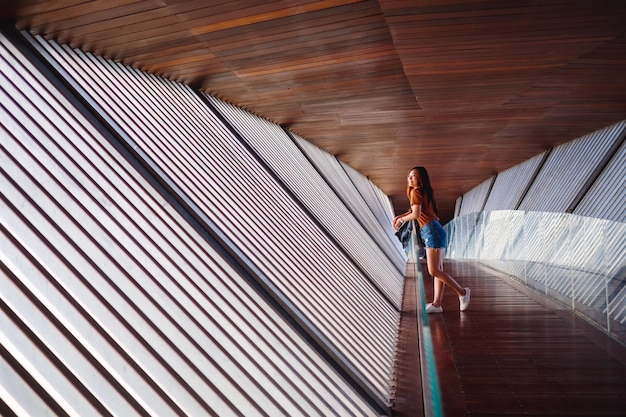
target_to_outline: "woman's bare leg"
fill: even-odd
[[[441,306],[442,299],[445,287],[445,286],[444,282],[439,279],[434,277],[433,280],[434,295],[432,304],[437,307]]]
[[[460,296],[465,295],[465,291],[452,276],[443,270],[443,258],[441,249],[426,248],[427,254],[427,264],[429,273],[434,279],[433,286],[434,284],[434,294],[433,305],[440,306],[443,295],[443,291],[446,284],[453,288],[454,291]]]

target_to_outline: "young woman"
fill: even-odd
[[[420,233],[425,243],[428,271],[434,278],[434,297],[433,302],[426,305],[426,313],[439,313],[443,312],[441,305],[444,289],[446,284],[451,287],[459,296],[460,310],[464,311],[468,306],[470,301],[470,288],[464,288],[449,274],[443,270],[443,251],[447,245],[447,234],[439,222],[437,205],[427,172],[424,167],[415,167],[409,172],[408,179],[407,195],[410,203],[410,211],[394,218],[392,225],[395,231],[406,221],[417,220],[420,228]]]

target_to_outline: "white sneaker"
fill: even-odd
[[[435,306],[431,303],[427,303],[425,309],[426,313],[442,313],[443,311],[442,307],[440,306]]]
[[[460,311],[462,311],[466,310],[469,305],[470,301],[470,288],[466,286],[465,291],[466,292],[464,296],[459,296],[460,306]]]

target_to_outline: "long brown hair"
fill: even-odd
[[[421,166],[417,166],[411,169],[412,172],[414,170],[418,172],[418,189],[422,195],[425,201],[429,201],[432,205],[434,211],[437,216],[439,216],[439,212],[438,207],[434,194],[433,188],[432,188],[427,170]],[[411,187],[407,187],[407,196],[410,200]]]

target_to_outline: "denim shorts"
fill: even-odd
[[[445,231],[439,221],[433,220],[420,228],[420,233],[424,242],[424,246],[427,248],[438,249],[447,247],[447,235]]]

